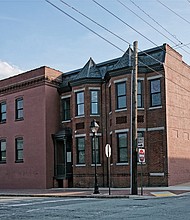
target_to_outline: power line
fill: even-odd
[[[188,43],[184,44],[175,46],[173,47],[177,49],[179,48],[188,47],[189,49],[188,45],[189,47],[190,43]]]
[[[72,6],[62,0],[59,0],[63,3],[69,7],[73,9],[71,10],[73,10],[80,14],[89,20],[102,28],[112,34],[117,37],[121,40],[130,45],[130,43],[119,36],[113,32],[103,26],[92,19],[81,12]],[[154,72],[158,74],[161,74],[159,73],[152,68],[147,65],[144,63],[140,61],[138,62],[144,65],[144,66],[148,68]],[[140,50],[141,49],[138,49],[139,51],[152,58],[156,61],[160,63],[161,65],[162,63],[157,59],[156,59],[150,55],[145,52]]]
[[[81,12],[72,6],[62,0],[60,0],[61,2],[69,7],[73,10],[80,14],[81,15],[97,25],[102,28],[108,32],[121,40],[126,43],[130,45],[132,44],[130,43],[118,35],[111,31],[107,28],[97,22]]]
[[[125,4],[119,0],[115,0],[118,2],[127,9],[131,12],[136,16],[139,18],[152,28],[163,36],[165,37],[173,43],[174,43],[176,47],[176,43],[161,32],[158,30],[144,19],[131,9]]]
[[[84,27],[91,31],[99,37],[106,41],[107,42],[108,42],[113,46],[120,50],[120,51],[125,52],[120,48],[116,46],[116,45],[104,38],[88,27],[81,22],[76,19],[67,13],[65,12],[57,6],[53,4],[53,3],[48,0],[44,0],[52,6],[60,11],[71,18],[72,19]],[[155,71],[154,69],[144,63],[140,61],[139,62],[141,63],[146,67],[151,70],[155,73],[160,75],[160,72]],[[154,60],[160,63],[161,65],[162,63],[162,62],[150,55],[144,51],[141,51],[142,53],[147,55],[147,56],[152,58]],[[166,76],[165,78],[174,83],[185,90],[189,92],[190,92],[190,91],[180,85],[179,85],[173,81],[169,79]],[[189,80],[190,80],[190,79],[184,76],[180,73],[177,71],[166,65],[164,65],[173,71],[181,75]],[[165,53],[166,51],[164,50],[160,47]],[[162,74],[161,74],[162,76],[164,75]]]
[[[176,45],[173,46],[177,46],[177,44],[171,39],[164,34],[153,26],[148,22],[136,13],[125,4],[120,1],[121,0],[115,0],[118,2],[123,6],[134,14],[148,25],[160,34],[165,37],[170,41]],[[183,51],[190,55],[190,52],[189,52],[184,49],[182,49]],[[179,40],[180,44],[184,44],[180,41]]]
[[[67,13],[57,6],[48,0],[44,0],[55,8],[69,17],[73,20],[81,25],[96,35],[105,41],[113,46],[119,50],[123,52],[125,52],[125,51],[114,44],[110,41],[103,37],[99,34],[84,24],[76,19],[72,16]]]
[[[134,5],[147,16],[160,27],[165,31],[171,36],[176,39],[179,43],[181,46],[183,44],[184,45],[177,37],[170,32],[163,26],[157,21],[152,17],[138,5],[133,1],[131,0],[129,1]],[[189,46],[188,48],[190,49]]]
[[[130,43],[118,35],[106,28],[92,19],[81,12],[72,6],[62,0],[60,0],[60,1],[69,7],[73,10],[75,11],[89,20],[102,28],[115,36],[118,37],[118,38],[126,43],[128,43],[130,46]],[[156,72],[155,70],[144,63],[140,61],[138,62],[144,65],[144,66],[148,68],[154,72],[158,73],[159,74],[161,73]],[[139,49],[138,49],[139,51],[146,54],[146,55],[152,57],[150,58],[155,58],[153,57],[148,54],[144,52]],[[156,59],[156,61],[160,62],[161,65],[161,62],[160,61]]]
[[[116,15],[102,5],[96,1],[94,0],[92,0],[93,2],[106,11],[113,16],[126,25],[139,34],[147,39],[156,46],[160,48],[162,51],[167,52],[163,50],[162,47],[160,47],[151,40],[142,34],[130,25],[124,21]],[[166,53],[175,59],[181,62],[181,60],[176,57],[172,55],[168,52]],[[175,69],[172,70],[176,72],[177,72]],[[155,60],[156,60],[153,56],[152,58]],[[157,60],[160,64],[161,62]],[[169,67],[170,69],[172,68],[170,67]],[[180,73],[178,72],[180,74],[182,73]]]
[[[89,20],[102,28],[112,34],[117,37],[121,40],[130,45],[130,43],[122,38],[118,35],[106,28],[92,19],[81,12],[72,6],[62,0],[60,0],[60,1],[73,10],[83,16]],[[138,50],[147,56],[160,63],[161,64],[162,64],[159,60],[153,57],[147,53],[138,49]],[[144,63],[140,61],[138,62],[144,65],[144,66],[148,68],[154,72],[158,73],[159,75],[159,73],[155,71],[155,70]]]
[[[189,21],[181,16],[181,15],[177,13],[166,5],[159,0],[156,1],[158,2],[162,5],[173,13],[180,18],[189,24],[190,24],[190,21]]]
[[[142,36],[147,40],[156,46],[159,46],[157,45],[150,39],[141,33],[126,22],[113,13],[102,5],[96,1],[94,0],[92,0],[93,2],[103,9],[116,18],[130,28],[136,32],[140,35]]]

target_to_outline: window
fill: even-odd
[[[99,91],[95,90],[91,90],[90,92],[91,98],[91,113],[92,115],[96,115],[99,114]]]
[[[118,109],[122,109],[127,107],[126,98],[126,82],[121,82],[123,83],[117,83],[116,86],[116,97],[117,101],[116,99],[117,103],[116,101],[117,105],[116,108]]]
[[[22,162],[23,160],[23,138],[16,138],[15,141],[15,148],[16,156],[15,154],[16,158],[16,162]]]
[[[5,163],[6,161],[6,140],[0,140],[0,163]]]
[[[64,121],[72,119],[70,117],[70,98],[66,98],[62,99],[62,120]]]
[[[161,104],[161,92],[160,79],[155,79],[157,80],[151,80],[150,83],[150,92],[151,94],[150,93],[151,99],[151,107],[160,106]]]
[[[16,120],[22,120],[23,118],[23,98],[20,98],[16,99]]]
[[[84,92],[77,92],[76,95],[76,115],[79,116],[84,115]]]
[[[99,144],[100,146],[99,139],[96,135],[94,140],[94,136],[92,139],[92,163],[95,164],[95,159],[96,159],[96,163],[100,163],[100,148]],[[95,148],[96,150],[96,158],[95,156]]]
[[[6,102],[2,102],[1,104],[0,102],[0,122],[2,123],[6,122]]]
[[[127,150],[128,152],[127,137],[127,133],[119,133],[117,134],[117,138],[118,154],[118,161],[119,163],[128,162],[128,155]]]
[[[77,164],[85,164],[85,137],[78,137],[77,139],[76,137],[77,149]]]
[[[137,83],[137,106],[138,108],[142,108],[143,107],[142,92],[142,82],[140,79]]]

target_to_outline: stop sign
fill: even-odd
[[[138,156],[139,162],[143,163],[144,161],[145,163],[145,149],[138,149]]]

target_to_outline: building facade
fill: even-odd
[[[98,186],[108,186],[108,162],[105,153],[106,143],[111,145],[111,187],[129,187],[131,174],[131,103],[133,63],[133,52],[130,47],[123,56],[119,58],[96,64],[91,57],[84,67],[67,73],[62,73],[47,67],[43,67],[0,81],[0,103],[1,107],[0,138],[0,176],[2,180],[0,184],[0,188],[39,188],[62,187],[94,187],[94,179],[95,161],[97,166],[97,174]],[[188,102],[190,89],[190,67],[182,61],[182,56],[168,45],[165,44],[159,47],[140,52],[138,56],[137,107],[137,126],[138,138],[142,141],[141,147],[145,149],[145,162],[137,164],[138,178],[140,184],[141,167],[143,171],[143,186],[167,186],[190,181],[190,169],[188,165],[190,161],[190,121],[189,117],[190,106]],[[95,141],[90,126],[94,118],[99,126]]]
[[[1,147],[0,158],[0,173],[1,179],[0,184],[0,188],[47,188],[52,187],[53,182],[52,177],[54,174],[54,149],[52,139],[49,134],[54,133],[58,130],[59,118],[59,96],[57,92],[58,84],[61,73],[52,69],[45,67],[37,69],[0,81],[0,103],[1,107],[0,140]]]

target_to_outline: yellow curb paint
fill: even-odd
[[[175,196],[177,195],[168,191],[164,191],[162,192],[151,192],[151,194],[157,197],[164,197]]]

